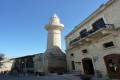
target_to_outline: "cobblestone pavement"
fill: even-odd
[[[79,77],[71,75],[56,75],[42,76],[38,76],[40,77],[35,76],[31,75],[33,76],[20,76],[6,75],[0,75],[0,80],[81,80]]]

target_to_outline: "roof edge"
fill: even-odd
[[[96,10],[90,15],[79,24],[78,25],[74,27],[74,29],[65,36],[65,39],[68,37],[78,29],[84,25],[86,23],[93,18],[94,18],[95,15],[97,15],[110,5],[112,3],[118,0],[109,0],[109,1],[104,4],[103,4]]]

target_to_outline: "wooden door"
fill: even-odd
[[[83,64],[84,74],[89,75],[94,75],[94,70],[93,66],[92,59],[88,58],[84,58],[82,61]]]

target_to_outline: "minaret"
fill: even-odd
[[[61,30],[63,29],[64,25],[60,23],[60,21],[59,17],[55,14],[49,19],[49,23],[45,26],[45,28],[48,32],[47,43],[47,50],[61,49]]]
[[[45,24],[45,28],[48,32],[47,43],[47,48],[45,52],[44,53],[44,63],[43,61],[44,65],[44,72],[47,72],[45,73],[51,72],[51,70],[53,71],[54,69],[54,72],[59,72],[55,70],[57,70],[61,69],[61,71],[65,71],[66,69],[66,56],[64,52],[62,52],[61,47],[61,32],[64,26],[64,25],[60,23],[60,21],[59,17],[55,14],[49,19],[49,22],[46,26]]]

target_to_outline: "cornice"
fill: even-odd
[[[83,26],[85,24],[95,17],[97,15],[103,11],[107,8],[109,7],[107,6],[109,6],[113,3],[119,0],[109,0],[107,3],[103,4],[95,11],[89,16],[79,24],[76,26],[74,28],[70,33],[67,33],[69,34],[65,36],[65,39],[75,32],[77,30]]]

